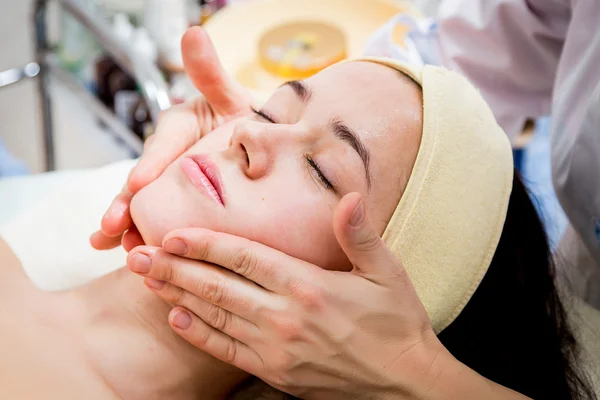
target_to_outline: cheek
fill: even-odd
[[[303,260],[328,270],[350,270],[351,266],[336,240],[333,231],[333,213],[336,203],[327,201],[321,193],[306,193],[295,196],[286,196],[283,191],[278,194],[273,194],[264,200],[260,199],[255,204],[254,210],[257,213],[245,221],[250,222],[255,228],[250,230],[254,240],[279,250],[289,255]]]
[[[169,185],[165,185],[160,178],[138,192],[132,199],[130,210],[133,222],[140,233],[145,243],[152,246],[160,246],[162,242],[163,237],[171,230],[181,217],[178,213],[177,209],[173,210],[169,210],[169,204],[175,200],[173,195],[166,191]]]
[[[144,188],[133,197],[131,205],[131,213],[133,221],[147,245],[160,246],[165,235],[175,229],[191,227],[213,228],[213,222],[217,217],[214,212],[207,212],[206,205],[193,189],[181,182],[180,177],[173,173],[170,166],[159,179]]]
[[[144,188],[133,197],[130,209],[133,221],[143,238],[146,244],[159,246],[162,242],[162,238],[169,232],[175,229],[187,227],[199,227],[217,230],[222,230],[221,221],[227,218],[216,214],[212,204],[206,204],[206,200],[193,190],[187,182],[182,182],[182,176],[178,170],[179,166],[177,160],[155,181]],[[223,125],[207,135],[199,141],[187,151],[179,159],[189,154],[208,153],[216,153],[226,149],[232,134],[234,121]]]

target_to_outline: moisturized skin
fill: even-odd
[[[304,82],[304,92],[298,84],[283,86],[257,114],[234,121],[207,135],[168,168],[162,176],[134,197],[131,209],[136,225],[149,245],[160,245],[165,234],[174,229],[190,226],[207,228],[246,237],[328,269],[347,269],[351,267],[334,238],[332,219],[335,206],[345,193],[361,192],[379,231],[383,232],[406,184],[418,150],[422,122],[420,93],[417,86],[394,70],[375,64],[356,62],[331,68]],[[25,275],[14,254],[0,238],[0,355],[0,398],[38,398],[221,399],[248,375],[200,351],[173,333],[166,320],[171,306],[145,288],[140,277],[122,269],[73,290],[59,293],[47,293],[36,289]],[[200,154],[218,167],[224,191],[223,204],[193,184],[181,165],[190,165],[188,156]],[[348,142],[349,132],[343,132],[343,125],[354,131],[369,155],[370,185],[360,156]],[[337,133],[329,129],[329,125],[337,127]]]
[[[405,187],[418,150],[422,124],[421,94],[417,85],[395,70],[369,62],[353,62],[332,67],[299,84],[288,84],[280,88],[258,112],[220,127],[193,146],[165,171],[161,177],[138,193],[130,205],[133,219],[147,245],[160,245],[165,234],[174,229],[185,227],[200,227],[237,235],[262,243],[296,257],[331,270],[349,270],[351,266],[334,237],[332,222],[335,206],[344,195],[351,192],[361,193],[379,232],[383,233]],[[224,194],[224,206],[219,204],[193,185],[181,168],[187,157],[203,154],[219,168]],[[353,132],[360,144],[354,146],[339,137],[349,137],[348,130]],[[363,147],[368,155],[361,158],[354,147]]]

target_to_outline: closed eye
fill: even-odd
[[[306,161],[315,174],[317,178],[320,182],[326,189],[337,193],[336,189],[333,185],[326,177],[317,163],[313,159],[310,155],[305,155]]]
[[[251,110],[253,113],[265,120],[271,123],[277,124],[275,123],[277,123],[270,115],[265,112],[261,110],[256,110],[256,109],[252,107]]]

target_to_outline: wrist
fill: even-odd
[[[416,358],[396,372],[396,387],[398,391],[394,396],[382,397],[381,400],[400,400],[441,400],[459,398],[484,398],[490,400],[523,400],[529,398],[507,388],[490,381],[455,358],[436,338],[421,348],[420,352],[415,353]]]
[[[443,374],[448,369],[453,367],[452,362],[456,360],[442,344],[433,331],[428,331],[417,344],[411,347],[409,351],[404,351],[402,357],[399,358],[389,370],[388,382],[392,382],[391,389],[384,395],[377,397],[378,400],[414,400],[431,399],[430,394],[434,388],[439,387],[439,381]]]

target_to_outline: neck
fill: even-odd
[[[142,279],[122,268],[71,293],[77,297],[85,312],[83,320],[78,325],[86,354],[93,367],[110,387],[122,398],[165,399],[171,398],[182,399],[200,398],[205,399],[222,399],[238,384],[248,377],[245,373],[217,360],[189,344],[173,332],[168,325],[167,318],[171,306],[157,297],[144,287]]]

